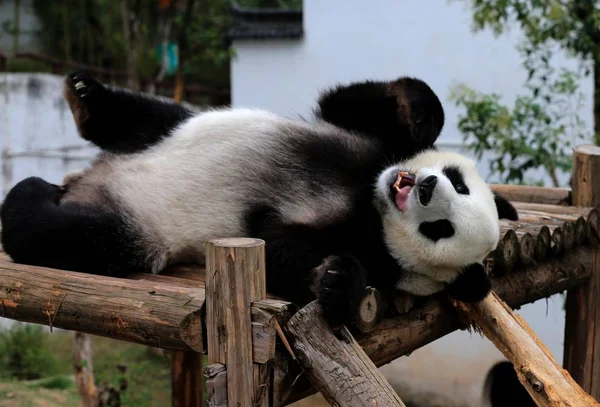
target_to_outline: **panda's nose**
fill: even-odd
[[[436,185],[438,180],[437,176],[433,175],[427,177],[423,180],[419,182],[418,187],[419,202],[424,206],[427,206],[431,200]]]

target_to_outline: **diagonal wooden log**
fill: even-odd
[[[406,407],[400,398],[353,337],[344,326],[339,333],[343,339],[338,339],[331,330],[322,316],[317,302],[313,301],[295,314],[289,321],[285,328],[286,334],[291,341],[295,355],[312,383],[333,406],[395,406]]]
[[[519,379],[538,406],[556,406],[591,407],[600,405],[576,383],[567,371],[561,368],[546,347],[521,317],[513,312],[511,308],[493,292],[478,304],[466,304],[452,301],[462,318],[477,330],[481,331],[514,365]]]

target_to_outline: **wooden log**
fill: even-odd
[[[510,201],[515,201],[531,203],[535,203],[568,206],[571,205],[571,190],[567,188],[554,188],[531,186],[492,184],[490,186],[492,190],[499,193]]]
[[[492,275],[501,275],[511,271],[519,259],[519,242],[516,234],[514,230],[507,230],[506,232],[498,244],[497,248],[492,252],[493,260]]]
[[[382,366],[460,328],[464,328],[456,312],[443,295],[428,299],[423,305],[414,308],[405,314],[385,318],[367,335],[355,333],[356,340],[376,366]],[[561,292],[567,289],[586,283],[590,278],[592,261],[591,256],[592,248],[588,246],[581,246],[559,257],[551,257],[542,262],[534,269],[493,277],[494,290],[510,307],[515,308]],[[290,371],[290,378],[282,381],[289,384],[294,383],[292,392],[284,403],[289,404],[316,391],[307,389],[307,384],[297,371]]]
[[[98,389],[95,385],[93,370],[92,345],[90,336],[84,333],[78,332],[73,332],[73,363],[75,374],[75,378],[76,386],[80,396],[82,407],[97,407],[99,402],[98,397]]]
[[[537,237],[537,242],[535,250],[535,256],[537,260],[542,260],[546,258],[550,249],[551,234],[548,226],[544,225],[545,226],[540,227]]]
[[[172,407],[203,407],[203,400],[202,354],[196,352],[182,351],[173,351],[171,364],[172,402]]]
[[[519,259],[521,263],[527,265],[535,263],[535,248],[537,243],[533,236],[528,232],[515,232],[518,238],[519,246]]]
[[[214,239],[207,243],[206,258],[207,271],[206,278],[206,314],[208,357],[208,364],[221,363],[236,374],[227,374],[227,399],[229,405],[240,405],[244,406],[263,405],[264,395],[268,393],[269,380],[264,373],[266,367],[253,364],[251,314],[252,302],[266,299],[264,241],[258,239],[242,238]]]
[[[562,226],[563,248],[566,251],[570,250],[574,247],[575,243],[575,229],[574,222],[570,221],[565,221]]]
[[[563,366],[568,370],[578,384],[596,400],[600,400],[600,249],[597,239],[598,222],[593,219],[598,219],[597,212],[591,211],[588,216],[593,250],[591,255],[592,261],[592,277],[587,284],[572,289],[567,292]],[[585,145],[574,148],[573,173],[572,179],[573,189],[573,204],[578,206],[593,207],[600,206],[600,147],[589,145]]]
[[[146,281],[135,281],[38,267],[0,261],[0,316],[23,321],[35,323],[138,343],[165,349],[203,351],[202,322],[201,311],[204,305],[204,290]]]
[[[588,239],[593,242],[594,241],[600,240],[600,211],[594,208],[589,214],[587,219],[588,227]]]
[[[317,302],[313,301],[295,314],[285,327],[285,331],[291,342],[298,361],[313,384],[332,405],[341,406],[405,406],[398,395],[358,344],[347,329],[343,327],[340,331],[343,341],[337,338],[323,319]]]
[[[551,234],[550,249],[553,254],[557,254],[561,253],[564,249],[563,236],[562,232],[562,228],[558,226],[554,227],[555,226],[549,226],[550,231],[551,229]]]
[[[474,304],[468,304],[452,301],[462,316],[471,326],[480,331],[514,364],[519,380],[534,400],[538,406],[562,406],[585,407],[599,406],[591,396],[581,389],[568,373],[559,366],[551,354],[523,319],[512,311],[493,291],[482,302]]]
[[[206,378],[207,402],[207,407],[227,407],[227,377],[225,365],[219,364],[219,363],[206,366],[203,371],[204,375]]]
[[[589,213],[592,207],[571,206],[554,205],[546,204],[529,203],[525,202],[511,202],[520,214],[521,210],[528,213],[531,212],[540,212],[548,214],[571,215],[578,216],[582,216],[586,217]]]
[[[367,287],[358,307],[355,324],[356,328],[365,333],[370,332],[382,318],[385,312],[387,307],[382,297],[377,289],[371,287]]]
[[[588,238],[588,225],[586,221],[583,216],[580,216],[575,223],[575,244],[578,245],[584,244]]]

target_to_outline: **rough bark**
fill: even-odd
[[[202,324],[201,310],[204,304],[204,290],[192,287],[179,287],[157,282],[128,280],[17,264],[0,261],[0,316],[40,324],[154,346],[167,349],[203,351]]]
[[[341,329],[340,334],[343,338],[337,338],[322,317],[318,303],[314,301],[298,311],[289,321],[285,328],[286,335],[290,338],[297,360],[302,366],[309,379],[331,404],[337,406],[405,406],[397,394],[345,327]]]
[[[483,332],[488,339],[514,364],[519,380],[534,400],[538,406],[561,406],[586,407],[599,406],[592,397],[579,387],[569,374],[558,365],[552,355],[523,319],[512,311],[493,291],[479,304],[466,304],[458,302],[453,302],[464,320],[468,321],[470,325]]]

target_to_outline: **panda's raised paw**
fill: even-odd
[[[322,264],[315,269],[316,273],[316,278],[314,290],[319,302],[324,318],[333,329],[352,322],[355,317],[358,306],[366,286],[366,272],[362,265],[358,260],[351,256],[346,255],[344,256],[330,256],[325,259]]]
[[[489,294],[492,288],[492,281],[485,271],[484,266],[480,263],[474,263],[463,268],[463,269],[457,278],[451,283],[446,288],[448,294],[451,298],[462,302],[469,303],[480,302]]]

